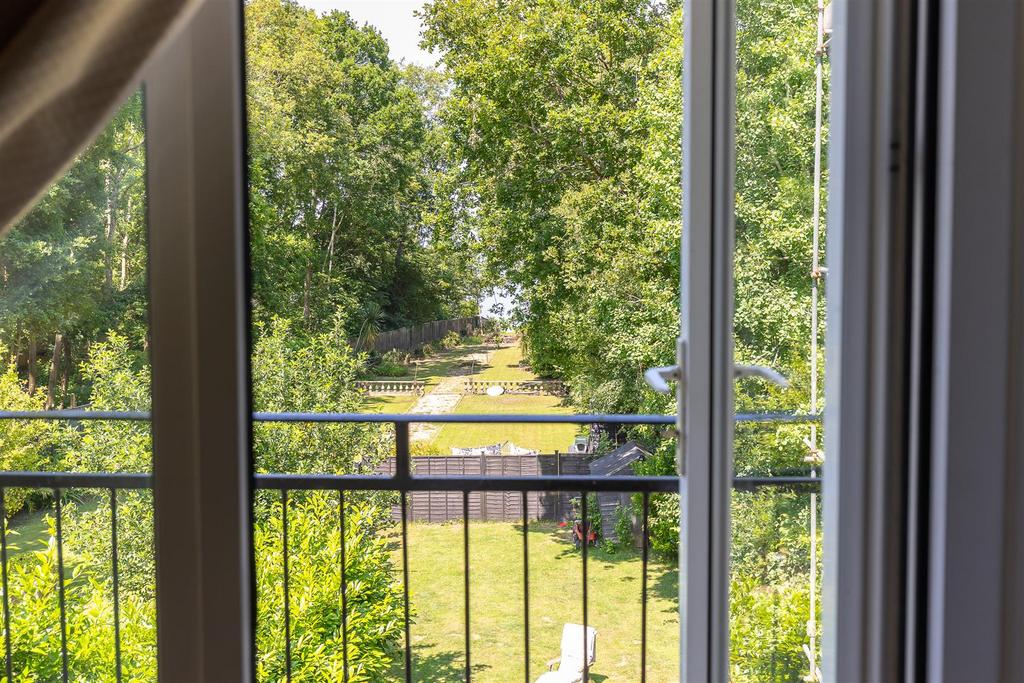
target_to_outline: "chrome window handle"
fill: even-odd
[[[669,385],[668,381],[676,381],[680,378],[679,365],[652,367],[645,371],[644,376],[646,382],[656,393],[671,394],[672,390]],[[742,364],[734,366],[734,378],[739,379],[749,377],[757,377],[773,383],[784,388],[789,387],[789,382],[781,373],[767,366]]]
[[[659,393],[668,394],[673,393],[668,381],[678,381],[679,377],[679,365],[672,365],[670,366],[655,367],[647,369],[644,374],[645,381],[653,390]]]
[[[758,365],[749,365],[742,364],[734,366],[734,378],[739,379],[749,377],[758,377],[784,388],[789,387],[789,382],[782,374],[770,367]]]

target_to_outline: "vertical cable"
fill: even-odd
[[[122,679],[121,644],[119,600],[119,571],[118,548],[118,538],[117,529],[118,525],[117,508],[117,490],[111,487],[110,492],[111,520],[112,577],[114,633],[115,657],[115,678],[117,683],[121,683]]]
[[[525,679],[527,683],[530,683],[530,653],[529,608],[529,573],[528,550],[528,533],[527,494],[524,490],[521,494],[523,513],[523,567],[524,589],[524,657]]]
[[[587,501],[587,492],[583,491],[581,497],[582,538],[582,574],[583,580],[582,591],[583,601],[582,605],[583,609],[583,681],[589,681],[589,657],[587,632],[588,628],[588,555],[589,537]]]
[[[649,493],[645,491],[642,495],[642,568],[641,623],[641,683],[646,683],[647,622],[648,592],[648,532],[649,510]]]
[[[289,570],[288,529],[288,493],[286,489],[282,489],[281,494],[282,512],[283,566],[284,578],[283,589],[284,611],[286,679],[290,682],[292,678],[292,669],[290,635],[290,604],[289,585],[290,581]]]
[[[346,540],[345,490],[339,490],[340,546],[340,580],[341,602],[341,621],[343,652],[343,679],[346,683],[349,679],[347,622],[347,581]]]
[[[471,642],[470,609],[470,571],[469,548],[469,508],[468,491],[462,491],[462,497],[464,522],[463,537],[464,573],[464,598],[465,648],[465,681],[469,683],[471,679],[471,659],[470,648]]]
[[[58,575],[58,590],[60,614],[62,669],[62,682],[68,683],[68,659],[67,640],[66,607],[63,554],[61,489],[53,489],[56,501],[56,520]]]
[[[411,635],[410,622],[409,572],[408,553],[407,510],[407,490],[401,490],[401,511],[402,557],[404,604],[404,615],[405,649],[404,653],[405,667],[405,682],[411,683],[412,679]]]
[[[6,492],[4,488],[0,488],[0,523],[2,527],[0,531],[0,567],[2,567],[3,614],[5,656],[5,669],[8,682],[13,681],[12,671],[13,667],[11,641],[8,572],[7,542],[6,538],[8,530],[5,500]]]

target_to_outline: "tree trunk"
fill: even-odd
[[[36,373],[37,357],[37,344],[34,338],[30,338],[28,344],[28,358],[27,362],[28,384],[27,388],[30,396],[34,395],[37,383]]]
[[[51,358],[51,363],[48,382],[45,409],[50,411],[56,404],[56,398],[57,385],[63,353],[63,335],[57,332],[54,337],[54,343]]]
[[[128,273],[128,261],[127,257],[128,253],[129,240],[128,233],[124,232],[122,239],[122,250],[120,262],[120,275],[119,288],[122,292],[126,288]]]
[[[63,347],[64,351],[64,358],[61,369],[60,390],[60,407],[64,408],[67,399],[70,373],[72,366],[72,356],[70,340],[64,339]]]
[[[104,261],[104,279],[105,291],[111,291],[113,287],[113,244],[117,231],[118,191],[119,179],[107,174],[105,181],[105,186],[107,198],[107,209],[106,224],[104,232],[106,251]]]
[[[303,297],[303,316],[304,322],[308,324],[310,317],[310,296],[312,273],[312,267],[308,262],[306,267]]]
[[[332,223],[332,228],[328,246],[328,275],[332,274],[335,249],[335,243],[339,224],[337,218],[337,207],[335,206],[333,210]]]

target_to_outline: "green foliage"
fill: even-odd
[[[305,332],[328,332],[335,309],[381,311],[367,322],[353,314],[349,331],[365,342],[374,331],[445,317],[461,311],[467,294],[449,273],[453,258],[436,258],[435,250],[447,250],[425,224],[434,202],[434,164],[429,104],[425,99],[442,85],[435,73],[402,70],[388,58],[388,45],[374,27],[357,25],[346,12],[333,11],[323,16],[284,0],[250,0],[245,7],[253,291],[255,320],[268,324],[275,316],[300,321]]]
[[[61,649],[57,646],[60,630],[57,551],[52,518],[50,518],[50,540],[43,548],[9,562],[8,579],[10,591],[11,639],[13,669],[17,681],[53,681],[61,678]],[[114,681],[115,660],[112,583],[110,579],[91,574],[76,566],[72,571],[66,564],[64,580],[66,606],[69,677],[72,681]],[[122,589],[119,600],[121,639],[121,660],[125,681],[151,681],[156,679],[156,626],[154,601]],[[17,542],[17,537],[12,535],[8,542]]]
[[[808,610],[808,588],[806,583],[788,582],[782,585],[761,585],[753,578],[734,572],[730,587],[730,680],[745,683],[755,683],[763,681],[802,681],[807,671],[807,660],[802,648],[807,641],[806,630],[806,617]]]
[[[253,407],[258,411],[331,412],[359,412],[363,402],[353,383],[364,361],[348,347],[343,319],[336,318],[332,330],[306,338],[295,333],[292,323],[283,319],[274,319],[268,324],[256,323],[257,340],[252,355]],[[383,425],[354,423],[312,424],[259,422],[252,427],[257,472],[323,473],[348,474],[369,472],[393,451],[393,433]]]
[[[337,496],[316,492],[288,504],[289,578],[293,675],[296,680],[337,681],[343,677],[342,628],[340,608],[340,550]],[[383,681],[399,655],[402,636],[403,592],[395,582],[387,541],[378,533],[385,521],[386,508],[364,504],[347,504],[345,512],[345,569],[350,681]],[[257,526],[254,538],[257,589],[257,679],[261,681],[281,681],[285,674],[282,539],[282,506],[280,502],[271,505],[264,523]]]
[[[373,374],[380,377],[387,377],[392,378],[403,377],[408,374],[408,369],[402,365],[386,359],[382,359],[373,369]]]
[[[95,141],[80,154],[61,180],[54,184],[29,213],[4,237],[0,260],[0,338],[18,358],[19,368],[27,374],[31,386],[39,379],[54,340],[54,333],[63,333],[67,357],[58,361],[66,392],[54,387],[54,403],[71,402],[73,395],[81,399],[87,394],[68,359],[113,328],[140,344],[146,333],[146,299],[145,161],[141,93],[133,94]],[[39,353],[39,361],[32,360],[33,348]]]
[[[633,518],[632,509],[621,506],[617,506],[614,513],[614,527],[616,539],[616,548],[628,549],[633,547]]]
[[[0,420],[0,470],[52,470],[52,451],[60,436],[56,424],[46,421]],[[44,407],[42,395],[30,396],[25,390],[14,366],[9,366],[0,376],[0,410],[40,410]],[[31,493],[24,489],[7,489],[5,501],[7,513],[11,515],[21,510]]]
[[[458,332],[452,331],[448,333],[440,340],[439,345],[442,350],[450,350],[458,347],[462,343],[462,339]]]
[[[392,350],[383,354],[378,363],[372,368],[372,374],[381,377],[402,377],[408,374],[408,369],[406,365],[410,360],[410,354],[396,350]]]

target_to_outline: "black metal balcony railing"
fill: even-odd
[[[286,676],[291,681],[291,649],[287,512],[289,491],[338,491],[340,528],[345,529],[345,491],[392,491],[400,494],[403,587],[404,591],[404,679],[411,682],[413,671],[409,603],[407,493],[415,491],[461,491],[464,517],[463,533],[465,638],[465,680],[471,679],[469,524],[469,493],[484,491],[512,491],[522,495],[525,681],[530,682],[528,506],[525,501],[528,492],[571,492],[580,494],[583,529],[588,525],[587,495],[592,492],[636,493],[642,496],[641,610],[640,679],[646,681],[648,545],[649,502],[651,494],[678,492],[678,477],[557,475],[553,476],[470,476],[416,477],[410,468],[409,425],[413,423],[564,424],[674,425],[675,417],[660,415],[545,415],[447,414],[277,413],[255,412],[252,417],[257,422],[336,423],[392,423],[395,431],[395,475],[253,474],[253,489],[279,491],[282,503],[283,576]],[[152,488],[151,474],[129,473],[0,472],[0,520],[6,520],[5,495],[7,488],[51,490],[55,500],[55,515],[62,680],[68,681],[68,660],[61,493],[68,489],[101,489],[110,494],[112,583],[116,681],[122,681],[117,522],[117,491]],[[149,421],[149,412],[129,411],[57,410],[53,411],[0,411],[0,420],[46,419],[67,421],[96,420]],[[734,489],[747,490],[771,487],[817,491],[821,482],[818,476],[740,477],[734,477]],[[6,680],[13,680],[6,533],[0,532],[0,581],[2,585]],[[788,413],[752,413],[735,415],[738,423],[804,423],[818,421],[820,416]],[[583,652],[587,651],[588,602],[587,585],[588,543],[582,543],[582,586]],[[345,571],[341,572],[341,621],[344,677],[348,681],[347,603]],[[344,532],[341,536],[341,567],[346,567]],[[584,680],[588,680],[588,667],[584,656]]]

